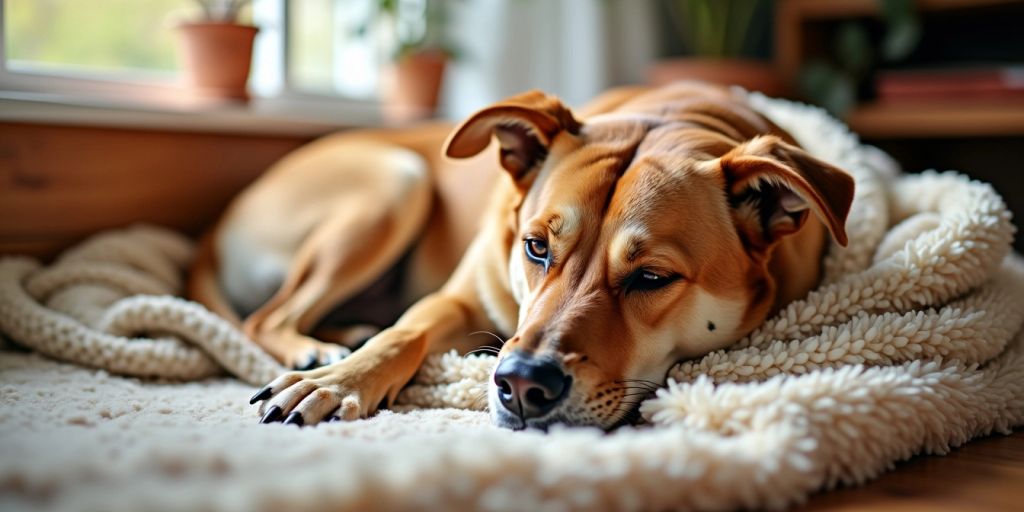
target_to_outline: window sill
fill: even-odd
[[[378,104],[371,102],[356,102],[340,100],[254,99],[247,105],[225,105],[196,107],[154,106],[83,97],[20,91],[0,90],[0,122],[16,122],[176,131],[205,132],[262,135],[284,135],[313,137],[344,128],[378,126],[382,124]]]

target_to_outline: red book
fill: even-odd
[[[879,71],[876,81],[877,94],[879,102],[902,102],[922,100],[996,100],[1012,98],[1024,98],[1024,66],[1008,66],[1004,67],[926,70]]]

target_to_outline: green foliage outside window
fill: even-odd
[[[116,71],[139,70],[159,72],[174,72],[177,68],[174,26],[183,21],[197,18],[199,8],[194,0],[5,0],[4,32],[6,55],[10,66],[16,69],[49,70]]]

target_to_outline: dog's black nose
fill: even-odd
[[[560,364],[548,358],[538,358],[519,352],[513,352],[505,357],[496,368],[494,379],[498,387],[499,400],[505,409],[523,419],[541,417],[548,413],[568,394],[572,379],[565,374]]]

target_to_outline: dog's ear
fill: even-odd
[[[500,164],[517,180],[521,179],[543,159],[556,136],[563,131],[574,134],[579,132],[581,125],[558,99],[538,91],[531,91],[510,98],[477,112],[453,131],[445,145],[445,154],[452,158],[465,158],[473,156],[484,150],[490,143],[492,135],[500,142]]]
[[[828,228],[836,240],[844,247],[847,243],[845,224],[854,195],[854,180],[845,172],[774,136],[760,136],[738,146],[718,160],[726,179],[727,193],[733,210],[734,220],[746,244],[756,250],[764,250],[778,242],[782,237],[797,232],[806,220],[809,212],[813,212]]]

